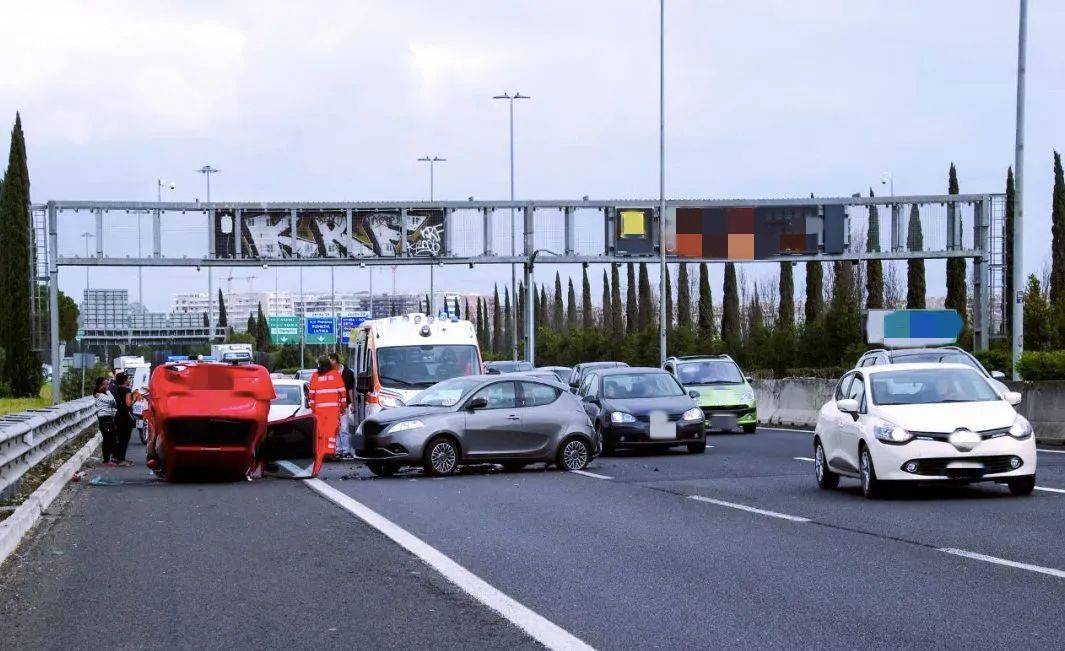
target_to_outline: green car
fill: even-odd
[[[732,431],[741,428],[746,434],[755,432],[757,425],[757,407],[753,389],[749,380],[729,355],[670,357],[664,365],[665,370],[673,374],[686,390],[698,392],[699,396],[696,400],[704,414],[706,430]]]

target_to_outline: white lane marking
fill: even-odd
[[[604,475],[582,470],[572,470],[571,473],[589,477],[604,480],[610,480],[614,478]]]
[[[492,586],[428,544],[358,501],[317,479],[308,479],[303,482],[313,490],[376,529],[419,558],[472,597],[501,615],[549,649],[593,649],[588,644]]]
[[[954,555],[1020,569],[1045,574],[1059,578],[1065,578],[1065,571],[1057,569],[1013,561],[959,549],[949,548],[940,548],[939,551]]]
[[[797,460],[811,462],[812,462],[816,460],[814,458],[804,457],[793,457],[794,460]]]
[[[1065,494],[1065,489],[1052,488],[1036,486],[1034,490],[1048,492]]]
[[[807,434],[811,434],[815,433],[813,429],[799,429],[779,427],[766,425],[761,427],[761,429],[768,430],[788,432],[793,432]]]
[[[1060,454],[1065,454],[1065,450],[1060,450],[1038,449],[1037,447],[1037,452],[1051,453]]]
[[[689,499],[745,511],[767,516],[795,522],[810,522],[810,519],[761,509],[745,505],[719,500],[698,495],[688,495]]]

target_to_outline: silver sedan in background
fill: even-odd
[[[375,475],[390,476],[403,466],[421,466],[429,475],[448,475],[464,464],[500,463],[508,470],[517,470],[531,463],[556,464],[561,470],[582,470],[600,450],[600,442],[581,403],[556,382],[529,375],[514,374],[459,377],[441,382],[414,396],[404,407],[385,410],[363,420],[352,440],[356,458],[362,460]]]

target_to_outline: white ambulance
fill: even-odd
[[[480,374],[482,362],[474,326],[471,322],[451,317],[434,317],[419,313],[367,321],[351,332],[349,364],[355,375],[355,424],[382,409],[403,406],[413,395],[438,382],[455,377]]]

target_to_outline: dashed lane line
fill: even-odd
[[[1043,574],[1060,578],[1065,578],[1065,571],[1062,570],[1009,560],[960,549],[950,548],[939,548],[938,551],[967,558]]]
[[[717,505],[784,520],[803,523],[812,521],[807,518],[765,510],[741,504],[724,501],[706,497],[699,495],[689,495],[688,498],[693,500]]]
[[[582,470],[572,470],[571,473],[593,478],[603,480],[610,480],[614,478],[604,475]]]
[[[549,649],[593,649],[588,644],[489,584],[438,550],[358,501],[318,479],[308,479],[303,482],[310,488],[379,531],[432,567],[450,581],[478,601],[500,614]]]
[[[1056,454],[1065,454],[1065,450],[1055,450],[1043,449],[1037,448],[1037,452],[1049,453]]]
[[[1054,493],[1065,494],[1065,489],[1052,488],[1036,486],[1034,490]]]
[[[797,457],[793,457],[794,460],[798,460],[802,461],[811,462],[815,461],[815,459],[807,457],[803,457],[799,456]]]

